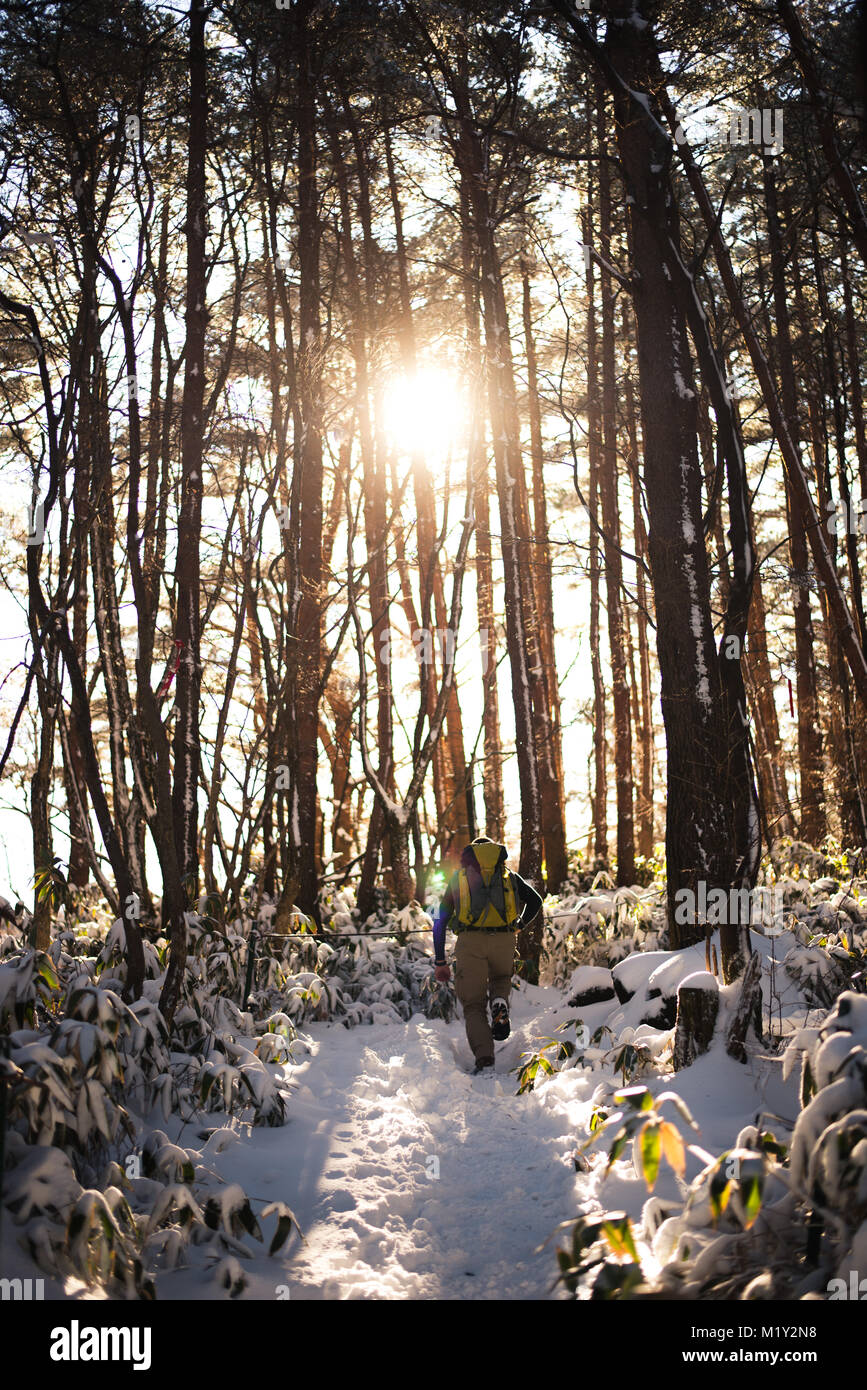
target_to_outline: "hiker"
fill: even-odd
[[[475,1058],[475,1074],[494,1067],[494,1041],[502,1041],[510,1035],[509,996],[519,927],[533,921],[542,906],[542,898],[523,878],[505,867],[506,847],[480,835],[462,851],[460,863],[442,898],[433,929],[435,977],[440,982],[449,982],[452,973],[445,959],[445,936],[448,925],[459,935],[455,952],[455,989],[464,1009],[467,1038]],[[486,1007],[490,998],[492,1016],[489,1023]]]

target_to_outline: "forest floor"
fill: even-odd
[[[760,1124],[788,1144],[798,1111],[798,1066],[783,1083],[781,1054],[772,1041],[752,1042],[744,1065],[725,1054],[725,1031],[719,1027],[709,1052],[676,1074],[661,1060],[674,1032],[643,1021],[686,975],[704,966],[704,943],[679,952],[637,951],[621,964],[631,998],[578,1004],[609,972],[581,965],[563,987],[521,985],[511,993],[512,1035],[496,1049],[496,1072],[474,1076],[461,1012],[449,1022],[416,1011],[407,1021],[380,1021],[348,1028],[338,1021],[307,1021],[292,1044],[293,1062],[267,1065],[291,1087],[285,1125],[254,1125],[219,1111],[164,1115],[160,1109],[136,1117],[140,1133],[158,1130],[194,1163],[197,1199],[243,1187],[257,1216],[274,1201],[291,1207],[301,1231],[271,1257],[267,1251],[277,1217],[263,1217],[264,1242],[245,1236],[231,1280],[240,1299],[528,1300],[565,1298],[555,1252],[578,1217],[618,1209],[632,1217],[647,1273],[658,1271],[651,1243],[660,1220],[682,1208],[688,1186],[710,1160],[732,1149],[745,1126]],[[654,1096],[676,1090],[698,1125],[692,1130],[661,1100],[688,1146],[682,1178],[663,1161],[651,1194],[628,1146],[608,1172],[608,1133],[575,1165],[576,1151],[587,1143],[595,1108],[622,1109],[612,1098],[624,1084],[645,1084]],[[780,939],[755,938],[763,963],[764,1012],[778,1010],[777,1036],[790,1036],[819,1017],[778,963],[797,943],[788,930]],[[191,1243],[178,1267],[153,1269],[158,1301],[227,1299],[225,1260]],[[534,1089],[518,1094],[518,1067],[545,1044],[557,1045],[580,1022],[590,1038],[605,1040],[573,1055],[552,1075],[537,1074]],[[22,1250],[15,1220],[4,1220],[0,1261],[6,1277],[39,1278],[43,1273]],[[44,1278],[44,1298],[86,1300],[106,1295],[76,1278]],[[623,1044],[658,1044],[660,1063],[623,1069]],[[238,1035],[236,1046],[252,1052],[258,1038]],[[139,1176],[144,1195],[159,1185]],[[720,990],[723,1011],[731,989]]]
[[[566,1296],[555,1286],[558,1224],[599,1209],[605,1154],[601,1150],[587,1173],[577,1173],[572,1155],[586,1135],[593,1094],[601,1080],[618,1081],[617,1075],[576,1067],[544,1079],[534,1090],[518,1095],[514,1067],[571,1013],[559,989],[524,986],[512,994],[512,1036],[497,1047],[495,1075],[473,1076],[462,1016],[447,1023],[416,1013],[405,1025],[377,1024],[348,1030],[335,1022],[306,1025],[311,1054],[289,1073],[296,1087],[287,1126],[275,1129],[240,1126],[217,1130],[204,1145],[201,1156],[224,1183],[239,1182],[253,1198],[290,1204],[306,1237],[290,1253],[244,1261],[245,1298],[522,1300]],[[784,1089],[778,1066],[756,1058],[741,1066],[716,1047],[683,1073],[646,1079],[654,1093],[676,1086],[702,1128],[695,1141],[714,1154],[733,1146],[738,1130],[763,1110],[795,1118],[794,1078]],[[605,1180],[604,1203],[639,1217],[649,1192],[627,1156]],[[180,1299],[222,1296],[201,1267],[158,1275],[158,1298]],[[678,1180],[665,1170],[653,1191],[662,1200],[678,1200]],[[613,1011],[608,1003],[581,1010],[593,1028]],[[178,1126],[175,1142],[196,1145],[196,1139]],[[703,1165],[691,1156],[688,1177]]]
[[[416,1014],[404,1025],[378,1024],[348,1030],[336,1023],[306,1024],[312,1055],[289,1073],[296,1086],[286,1127],[255,1130],[215,1154],[213,1166],[225,1182],[240,1182],[251,1196],[289,1203],[306,1237],[290,1259],[245,1262],[246,1298],[526,1299],[545,1295],[557,1274],[552,1244],[539,1251],[559,1222],[576,1213],[582,1202],[570,1156],[586,1099],[547,1104],[544,1090],[517,1096],[513,1069],[538,1032],[542,1014],[563,1005],[560,990],[526,987],[513,996],[513,1034],[497,1048],[496,1075],[470,1076],[472,1059],[461,1016],[450,1023]],[[159,1298],[202,1297],[202,1270],[160,1277]],[[203,1155],[230,1137],[223,1129],[205,1145]]]

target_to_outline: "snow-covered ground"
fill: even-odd
[[[537,1032],[545,1008],[563,1005],[559,990],[526,987],[513,997],[513,1035],[497,1048],[496,1076],[470,1076],[471,1056],[460,1017],[449,1024],[416,1013],[405,1025],[376,1025],[348,1030],[337,1024],[310,1024],[311,1056],[290,1072],[296,1086],[286,1127],[247,1129],[212,1159],[213,1168],[225,1182],[240,1182],[252,1197],[288,1202],[306,1236],[290,1256],[244,1262],[248,1285],[243,1296],[256,1298],[521,1299],[545,1297],[557,1273],[552,1244],[539,1251],[560,1222],[576,1214],[582,1200],[572,1158],[581,1104],[569,1099],[550,1107],[541,1100],[542,1092],[517,1096],[513,1069]],[[176,1271],[158,1278],[159,1299],[213,1296],[214,1284],[199,1271]],[[209,1142],[215,1147],[229,1138],[224,1130]]]
[[[796,1074],[782,1082],[782,1055],[772,1042],[750,1046],[746,1065],[727,1057],[720,1029],[709,1053],[675,1075],[664,1062],[673,1032],[665,1023],[680,980],[704,965],[704,944],[679,952],[639,951],[608,968],[580,965],[562,987],[522,985],[512,993],[512,1037],[497,1046],[496,1073],[474,1077],[461,1014],[448,1023],[418,1011],[348,1028],[338,1020],[303,1022],[289,1064],[268,1063],[268,1072],[285,1077],[291,1088],[285,1125],[253,1125],[215,1110],[184,1122],[177,1113],[134,1116],[139,1137],[157,1129],[187,1152],[197,1202],[244,1190],[261,1222],[264,1243],[245,1235],[234,1257],[188,1246],[176,1266],[153,1272],[159,1301],[229,1298],[229,1284],[240,1299],[518,1300],[567,1297],[557,1279],[556,1247],[579,1216],[620,1209],[630,1215],[651,1276],[656,1262],[649,1245],[659,1221],[682,1206],[688,1185],[711,1158],[731,1149],[743,1128],[755,1123],[788,1144],[799,1109]],[[682,1178],[663,1162],[653,1189],[653,1211],[641,1222],[650,1193],[627,1148],[606,1175],[608,1136],[575,1164],[576,1151],[588,1143],[590,1117],[599,1105],[610,1111],[623,1084],[645,1084],[655,1096],[673,1089],[686,1103],[700,1129],[679,1126],[690,1151]],[[821,1015],[802,994],[803,981],[831,968],[828,952],[800,946],[787,931],[779,938],[753,938],[763,961],[764,1018],[784,1038]],[[104,1297],[78,1280],[47,1278],[20,1248],[18,1222],[6,1211],[2,1236],[3,1277],[44,1278],[46,1299]],[[517,1095],[521,1058],[555,1039],[577,1038],[580,1020],[586,1039],[552,1076],[537,1075],[535,1089]],[[275,1201],[291,1207],[304,1234],[268,1256],[278,1218],[261,1212]],[[616,1060],[628,1042],[632,1053],[648,1047],[655,1061],[624,1076]],[[147,1211],[160,1183],[130,1173],[131,1190]],[[244,1053],[256,1047],[257,1037],[240,1034],[233,1041]],[[796,959],[798,983],[779,964],[790,951]]]
[[[240,1183],[253,1198],[284,1201],[293,1208],[306,1239],[285,1254],[243,1261],[247,1298],[340,1299],[344,1298],[517,1300],[561,1297],[554,1254],[558,1224],[599,1209],[604,1151],[586,1173],[577,1173],[571,1155],[586,1138],[592,1095],[601,1081],[620,1082],[612,1073],[573,1068],[541,1081],[534,1090],[518,1096],[514,1070],[521,1056],[575,1010],[566,1006],[558,989],[523,986],[512,998],[513,1035],[497,1047],[496,1076],[470,1076],[471,1057],[460,1017],[449,1024],[417,1014],[405,1025],[376,1025],[348,1030],[335,1023],[308,1026],[312,1055],[290,1072],[297,1087],[284,1128],[222,1129],[204,1145],[203,1157],[225,1183]],[[779,1060],[754,1058],[744,1067],[717,1047],[682,1074],[646,1079],[654,1093],[676,1086],[702,1129],[696,1141],[715,1154],[731,1146],[739,1129],[761,1112],[793,1123],[798,1110],[794,1080],[783,1088]],[[605,1181],[604,1205],[621,1207],[636,1219],[650,1194],[626,1157]],[[217,1293],[209,1270],[163,1273],[157,1283],[159,1299],[211,1298]],[[664,1169],[653,1192],[662,1202],[679,1198],[675,1175]],[[582,1011],[594,1025],[605,1004]],[[199,1144],[187,1131],[176,1136],[183,1145]],[[703,1166],[691,1155],[687,1180]]]

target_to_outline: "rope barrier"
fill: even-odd
[[[260,938],[276,938],[301,941],[314,939],[318,941],[338,940],[344,938],[355,938],[366,939],[372,937],[392,938],[398,936],[417,934],[428,934],[432,931],[432,927],[426,928],[372,932],[339,932],[330,934],[313,932],[301,933],[266,932],[256,932]]]

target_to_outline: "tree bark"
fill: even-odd
[[[540,738],[547,727],[549,744],[538,748],[538,761],[550,760],[559,792],[558,802],[552,802],[543,796],[542,809],[546,881],[550,892],[557,893],[568,873],[565,826],[562,810],[565,800],[563,773],[560,699],[554,644],[553,592],[543,465],[544,459],[535,340],[533,331],[531,294],[528,262],[522,255],[521,264],[523,325],[528,377],[528,401],[533,479],[533,525],[530,564],[535,596],[535,609],[538,625],[537,639],[541,662],[541,683],[545,704],[546,721],[538,726]]]
[[[618,474],[613,281],[603,272],[600,285],[601,299],[602,436],[600,486],[609,642],[611,665],[617,819],[617,883],[628,886],[635,881],[635,862],[631,719],[630,715],[624,615],[622,600],[622,571]],[[612,224],[609,163],[602,159],[599,169],[599,228],[601,257],[611,263]],[[606,141],[606,114],[604,89],[597,82],[597,139],[604,150]]]
[[[657,62],[654,37],[649,22],[639,25],[609,23],[602,63],[614,93],[618,148],[630,197],[629,220],[649,522],[648,542],[657,618],[657,641],[667,752],[667,814],[666,845],[670,925],[675,948],[703,935],[700,922],[684,930],[675,922],[675,894],[684,888],[696,893],[698,882],[727,887],[732,882],[734,826],[728,775],[729,735],[713,631],[708,568],[702,530],[701,471],[698,455],[696,400],[682,298],[675,288],[683,276],[676,204],[669,176],[666,142],[660,137],[651,95]],[[647,119],[637,119],[633,95],[640,91]],[[612,18],[624,20],[632,7],[616,4]]]
[[[677,995],[677,1016],[673,1058],[674,1069],[679,1072],[709,1050],[715,1030],[719,1011],[720,998],[718,988],[691,988],[687,980],[679,987]]]
[[[632,376],[628,371],[625,383],[627,411],[627,425],[630,453],[630,470],[632,477],[633,526],[635,552],[639,562],[636,567],[637,625],[640,674],[640,702],[641,720],[637,726],[640,738],[640,775],[637,793],[637,852],[646,859],[652,856],[654,847],[653,767],[654,759],[653,714],[648,628],[649,624],[648,604],[650,600],[644,567],[647,562],[647,536],[642,512],[637,427]]]
[[[297,12],[296,51],[298,58],[298,142],[299,347],[297,363],[300,436],[295,439],[293,490],[297,495],[298,526],[297,586],[290,605],[297,656],[293,674],[295,749],[290,828],[294,854],[293,877],[298,875],[298,906],[319,924],[316,824],[319,708],[321,693],[320,660],[322,641],[322,560],[323,496],[322,382],[320,302],[320,226],[316,131],[316,106],[313,70],[313,39],[309,25],[314,0],[301,0]]]
[[[814,637],[810,601],[808,545],[806,535],[808,520],[798,495],[787,475],[787,501],[791,562],[795,577],[792,594],[795,626],[799,758],[801,781],[800,833],[811,845],[820,843],[827,831],[824,801],[823,751],[814,655]],[[764,157],[763,170],[774,306],[776,359],[780,377],[782,407],[789,437],[800,458],[797,396],[775,177],[772,159]]]
[[[503,757],[499,718],[492,551],[490,524],[489,472],[485,438],[484,382],[479,321],[478,256],[474,249],[467,178],[462,175],[460,186],[462,268],[471,428],[470,449],[471,469],[474,481],[475,543],[477,604],[482,674],[484,755],[483,768],[483,788],[486,834],[496,842],[503,842],[505,835],[505,814],[502,769]]]
[[[200,622],[200,553],[203,482],[203,422],[205,375],[207,197],[205,167],[207,128],[206,9],[196,0],[191,0],[189,15],[189,122],[186,211],[186,323],[185,372],[181,416],[181,489],[176,568],[177,603],[176,640],[183,644],[176,682],[176,718],[173,743],[174,758],[172,795],[175,847],[179,872],[185,881],[187,902],[193,902],[198,891],[198,793],[201,763],[199,716],[201,681]],[[170,1023],[179,1002],[186,962],[186,924],[184,907],[178,902],[171,925],[170,958],[159,1005]]]
[[[460,140],[462,170],[467,178],[476,244],[479,250],[487,357],[488,400],[496,468],[505,579],[506,636],[511,669],[516,731],[516,744],[522,815],[522,829],[519,873],[538,887],[542,884],[543,839],[540,776],[534,737],[534,704],[531,692],[531,631],[527,621],[529,606],[524,592],[530,580],[526,568],[527,525],[521,525],[521,485],[524,480],[516,395],[503,281],[494,236],[481,145],[470,113],[468,96],[461,91]]]
[[[600,590],[599,487],[602,429],[598,377],[598,346],[593,263],[587,260],[587,376],[588,464],[589,474],[588,497],[589,558],[588,569],[590,593],[589,639],[593,694],[593,753],[594,775],[591,803],[593,822],[593,851],[596,863],[608,864],[608,760],[606,699],[600,651]],[[582,232],[585,246],[590,245],[592,237],[592,221],[589,209],[583,213]]]

